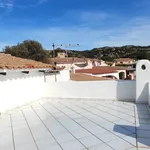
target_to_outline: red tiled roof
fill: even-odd
[[[105,80],[113,80],[111,78],[99,77],[97,77],[93,76],[80,73],[71,73],[70,78],[71,80],[76,81],[92,81]]]
[[[134,59],[128,58],[117,58],[119,59],[115,59],[115,61],[123,62],[134,61]]]
[[[127,70],[125,68],[113,67],[109,67],[101,66],[103,67],[99,66],[101,67],[94,67],[91,69],[81,69],[74,71],[77,73],[87,73],[95,75],[98,74],[104,74],[115,73],[119,70]]]
[[[87,58],[83,58],[71,57],[59,58],[55,57],[57,58],[50,58],[48,59],[49,63],[53,63],[56,62],[58,64],[66,64],[79,63],[83,63],[84,62],[85,63],[89,61],[87,60],[94,61],[100,62],[100,60],[96,59]]]
[[[88,61],[84,58],[79,58],[69,57],[63,58],[59,58],[55,57],[57,58],[50,58],[48,59],[49,63],[52,63],[56,62],[58,64],[71,64],[77,62],[86,62]]]
[[[18,57],[12,56],[9,54],[0,53],[0,69],[16,69],[31,68],[52,68],[52,65],[43,63],[41,62],[36,61],[27,59],[20,58]]]

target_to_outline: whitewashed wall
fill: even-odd
[[[37,70],[33,70],[28,74],[21,73],[21,71],[20,70],[16,71],[12,70],[14,71],[7,71],[7,75],[6,76],[0,75],[0,112],[2,112],[6,110],[11,109],[15,107],[20,106],[27,103],[43,98],[45,93],[46,84],[49,85],[51,85],[51,83],[55,82],[55,75],[47,75],[45,78],[44,73],[37,72],[39,71]],[[68,81],[70,77],[69,78],[69,73],[65,71],[60,71],[62,72],[58,75],[57,76],[57,82]]]
[[[51,75],[48,73],[45,74],[45,81],[46,83],[57,82],[64,82],[65,81],[66,82],[70,80],[70,75],[69,70],[64,70],[59,72],[61,73],[59,74],[55,74],[57,75],[53,74]]]
[[[110,80],[112,81],[106,81],[72,82],[68,82],[70,78],[69,71],[65,70],[56,76],[54,75],[45,75],[37,70],[33,70],[28,74],[24,74],[20,71],[8,71],[7,76],[0,75],[0,112],[28,103],[39,99],[48,97],[67,98],[76,98],[80,99],[84,98],[91,99],[116,100],[133,101],[136,99],[136,103],[145,103],[150,102],[150,90],[149,86],[150,76],[150,62],[146,60],[142,60],[137,63],[136,77],[136,81],[116,81]],[[145,70],[141,69],[142,65],[145,65]]]
[[[150,62],[147,60],[141,60],[137,62],[136,71],[136,102],[139,103],[147,103],[149,98],[149,88],[148,84],[150,80]],[[145,66],[145,70],[142,69],[143,64]]]
[[[45,91],[45,95],[46,97],[50,97],[69,98],[77,98],[82,99],[80,98],[94,99],[113,100],[117,100],[115,99],[129,101],[134,101],[136,97],[135,90],[136,86],[136,82],[134,81],[91,81],[87,82],[83,81],[85,82],[70,82],[54,83],[50,84],[52,85],[47,85],[47,91]]]
[[[148,82],[148,103],[150,106],[150,82]]]

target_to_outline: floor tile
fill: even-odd
[[[144,147],[145,148],[150,147],[150,138],[137,138],[138,145],[139,149],[140,147]]]
[[[38,150],[37,146],[33,143],[25,143],[27,144],[15,145],[15,150]]]
[[[61,145],[63,149],[64,150],[83,150],[85,148],[79,141],[75,140],[76,141],[73,141],[62,144]]]
[[[55,145],[42,145],[38,146],[39,150],[62,150],[62,148],[57,144]]]
[[[70,131],[74,136],[78,139],[92,135],[92,134],[88,132],[88,131],[83,128],[79,129],[78,129]]]
[[[0,149],[3,150],[13,150],[13,142],[12,133],[10,132],[5,132],[2,134],[0,134]]]
[[[122,137],[133,134],[133,132],[129,131],[122,127],[117,125],[115,125],[113,131],[110,131],[120,137]]]
[[[63,126],[59,125],[57,127],[57,125],[52,127],[52,126],[47,125],[48,130],[49,129],[52,134],[60,134],[64,132],[68,132],[67,131]]]
[[[150,124],[142,124],[136,128],[139,130],[146,130],[150,131]]]
[[[139,148],[136,150],[150,150],[150,148]]]
[[[98,145],[88,148],[88,150],[114,150],[112,148],[104,143],[99,145]]]
[[[79,123],[85,122],[89,122],[89,120],[83,117],[78,117],[80,118],[75,118],[74,120]]]
[[[71,142],[69,141],[74,141],[75,140],[75,136],[74,138],[69,132],[63,132],[59,134],[55,134],[54,136],[56,139],[60,144],[62,143]]]
[[[137,130],[137,137],[142,138],[150,138],[150,131],[142,130]]]
[[[87,147],[87,148],[98,145],[102,143],[103,143],[103,142],[94,136],[87,136],[89,137],[85,137],[78,140]]]
[[[132,147],[134,148],[127,149],[130,150],[138,150],[137,147]]]
[[[108,142],[107,143],[107,144],[116,150],[125,150],[133,147],[133,145],[119,138],[118,139]]]
[[[59,147],[56,141],[51,139],[45,139],[37,141],[36,140],[37,147],[38,145],[39,150],[46,150],[51,147]]]
[[[124,137],[121,137],[126,141],[135,146],[137,146],[136,139],[136,135],[135,134],[131,134],[133,135],[129,135]]]
[[[115,139],[119,139],[117,138],[119,137],[114,134],[110,132],[107,131],[102,133],[95,135],[102,140],[102,141],[106,143],[107,142],[111,141]]]
[[[136,144],[136,130],[138,137],[138,142],[139,150],[142,150],[143,146],[145,150],[149,149],[150,144],[150,119],[149,114],[147,110],[146,105],[140,104],[135,105],[134,103],[123,102],[113,101],[77,99],[64,99],[60,98],[50,99],[46,99],[40,100],[13,110],[4,115],[0,117],[0,149],[12,150],[13,146],[11,126],[11,122],[10,117],[12,120],[14,138],[16,150],[37,150],[37,147],[37,145],[39,150],[85,150],[102,150],[100,149],[109,150],[138,150],[135,148]],[[36,141],[36,147],[34,141]]]

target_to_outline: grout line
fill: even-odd
[[[118,110],[117,112],[123,113],[129,116],[135,117],[132,115],[130,115],[124,112]],[[113,110],[116,111],[115,109],[105,105],[104,106],[101,102],[101,105]],[[122,109],[126,110],[128,109],[124,109],[124,108]],[[123,108],[121,107],[120,107],[119,108]],[[98,103],[97,102],[97,104],[98,104]],[[116,105],[115,104],[115,106],[116,106]],[[132,105],[132,107],[133,107],[133,106]]]
[[[116,116],[116,115],[109,113],[106,111],[100,108],[96,108],[93,106],[91,106],[97,110],[101,111],[110,115],[116,117],[120,119],[122,119],[128,122],[134,124],[130,121],[125,119],[126,118]],[[107,106],[100,104],[104,107],[105,107],[109,108]],[[135,117],[133,116],[128,115],[129,116],[133,118]],[[123,112],[117,111],[118,112],[122,113]],[[90,105],[85,104],[88,106]],[[126,113],[124,114],[127,115]],[[111,109],[110,107],[109,109]],[[115,109],[115,111],[116,111],[116,110]],[[133,112],[133,111],[132,110],[132,112]]]
[[[80,126],[88,132],[98,139],[111,148],[115,150],[114,148],[113,148],[105,142],[98,137],[87,129],[83,126],[70,117],[65,113],[60,110],[51,104],[49,104],[49,102],[47,103],[55,108],[65,115],[69,118]],[[79,112],[78,114],[80,115],[85,118],[87,117],[82,116]],[[107,130],[104,128],[107,132],[108,130]],[[69,109],[68,106],[67,108]],[[66,106],[65,105],[65,107],[66,107]],[[71,110],[71,109],[70,108],[70,110]],[[89,119],[88,118],[88,120],[89,120]],[[111,131],[109,131],[109,132],[110,132]],[[109,142],[110,142],[110,141],[109,140]]]
[[[27,120],[25,115],[22,109],[21,111],[23,115],[27,125],[29,129],[31,135],[33,139],[35,145],[37,149],[38,150],[39,150],[38,146],[36,142],[32,132]]]
[[[14,150],[16,149],[15,146],[14,133],[13,131],[12,118],[10,113],[10,120],[11,126],[12,138],[13,146]]]
[[[133,123],[125,119],[112,114],[107,112],[108,111],[105,111],[99,108],[96,109],[94,106],[91,106],[91,107],[95,108],[95,109],[103,112],[112,116],[116,117],[120,119],[122,119],[128,122],[133,124]],[[107,106],[103,105],[101,105],[105,107]],[[89,105],[86,104],[86,106],[89,106]],[[131,116],[131,117],[135,118],[132,116]],[[110,108],[109,107],[109,109],[110,109]],[[90,110],[90,112],[91,112],[91,111]],[[94,114],[94,113],[93,112],[93,114]],[[99,115],[98,114],[98,116],[99,116]]]
[[[79,113],[75,111],[76,113],[80,115],[88,120],[101,127],[111,133],[123,140],[129,143],[134,146],[133,144],[127,141],[121,137],[115,134],[109,130],[98,124],[91,120]],[[73,111],[75,110],[73,110],[70,108],[66,106],[64,107],[66,107],[71,110]],[[75,121],[75,122],[81,126],[78,122]],[[57,109],[59,108],[57,108],[51,104],[51,105]],[[63,104],[59,102],[60,104],[64,106],[64,105]],[[135,134],[133,133],[131,134],[130,135]],[[129,131],[129,130],[125,129],[128,131]],[[71,119],[74,121],[72,118]],[[85,129],[88,131],[86,128]],[[129,135],[125,135],[128,136],[129,136]],[[59,111],[61,111],[60,109]],[[69,116],[69,118],[70,118],[70,117]],[[109,122],[110,122],[110,121],[109,120]],[[114,124],[114,123],[113,122],[113,124]],[[83,128],[84,128],[84,127],[83,126]],[[130,132],[131,132],[132,131],[130,131]],[[94,136],[95,136],[95,135],[94,134]]]
[[[150,117],[150,108],[149,104],[147,105],[146,106],[147,110]]]
[[[134,107],[135,120],[136,129],[135,127],[135,129],[136,133],[135,131],[136,139],[136,148],[138,148],[138,143],[137,130],[137,121],[136,116],[137,118],[136,113],[136,109],[135,108],[136,104]]]
[[[123,108],[124,109],[132,112],[133,110],[130,109],[126,107],[125,109],[125,107],[120,107]],[[119,107],[121,106],[115,105],[115,103],[113,104],[117,107],[121,108]]]
[[[107,121],[112,123],[115,124],[114,122],[107,119],[92,112],[84,108],[77,105],[74,106],[76,106],[94,115],[100,118],[102,118]],[[131,131],[125,128],[123,129],[125,129],[131,132]],[[117,117],[117,118],[122,119],[122,118]],[[128,121],[128,122],[133,124],[133,123]],[[105,113],[106,113],[106,112],[105,111]],[[110,114],[109,113],[109,115],[110,115]],[[112,116],[113,116],[113,115],[112,114]],[[115,115],[115,117],[116,117],[116,116]],[[122,128],[123,128],[123,127],[122,126]]]
[[[75,138],[78,142],[84,146],[84,148],[88,149],[87,148],[87,147],[76,138],[65,126],[52,115],[44,106],[40,104],[42,106],[40,107],[44,107],[42,108],[46,110],[45,111],[53,117],[56,121],[60,123],[61,126],[62,124],[62,128],[63,127]]]
[[[113,110],[116,111],[116,109],[111,107],[110,105],[110,107],[105,105],[101,103],[100,102],[101,105]],[[119,110],[117,111],[125,114],[129,116],[133,116],[126,113]],[[118,108],[121,108],[126,111],[129,111],[127,109],[120,107],[119,107],[115,105],[114,106]],[[130,112],[134,112],[132,111],[134,110],[130,111],[132,110],[129,110]],[[133,105],[132,107],[134,107]]]
[[[31,107],[37,116],[45,127],[53,138],[54,138],[56,142],[60,147],[62,150],[63,150],[63,149],[55,137],[47,127],[46,125],[40,117],[38,113],[37,113],[33,107],[32,105]]]

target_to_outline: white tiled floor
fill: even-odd
[[[4,114],[0,117],[0,150],[146,150],[150,149],[150,116],[147,109],[147,105],[129,103],[125,102],[111,101],[86,100],[54,99],[44,99],[13,110],[8,112]]]

